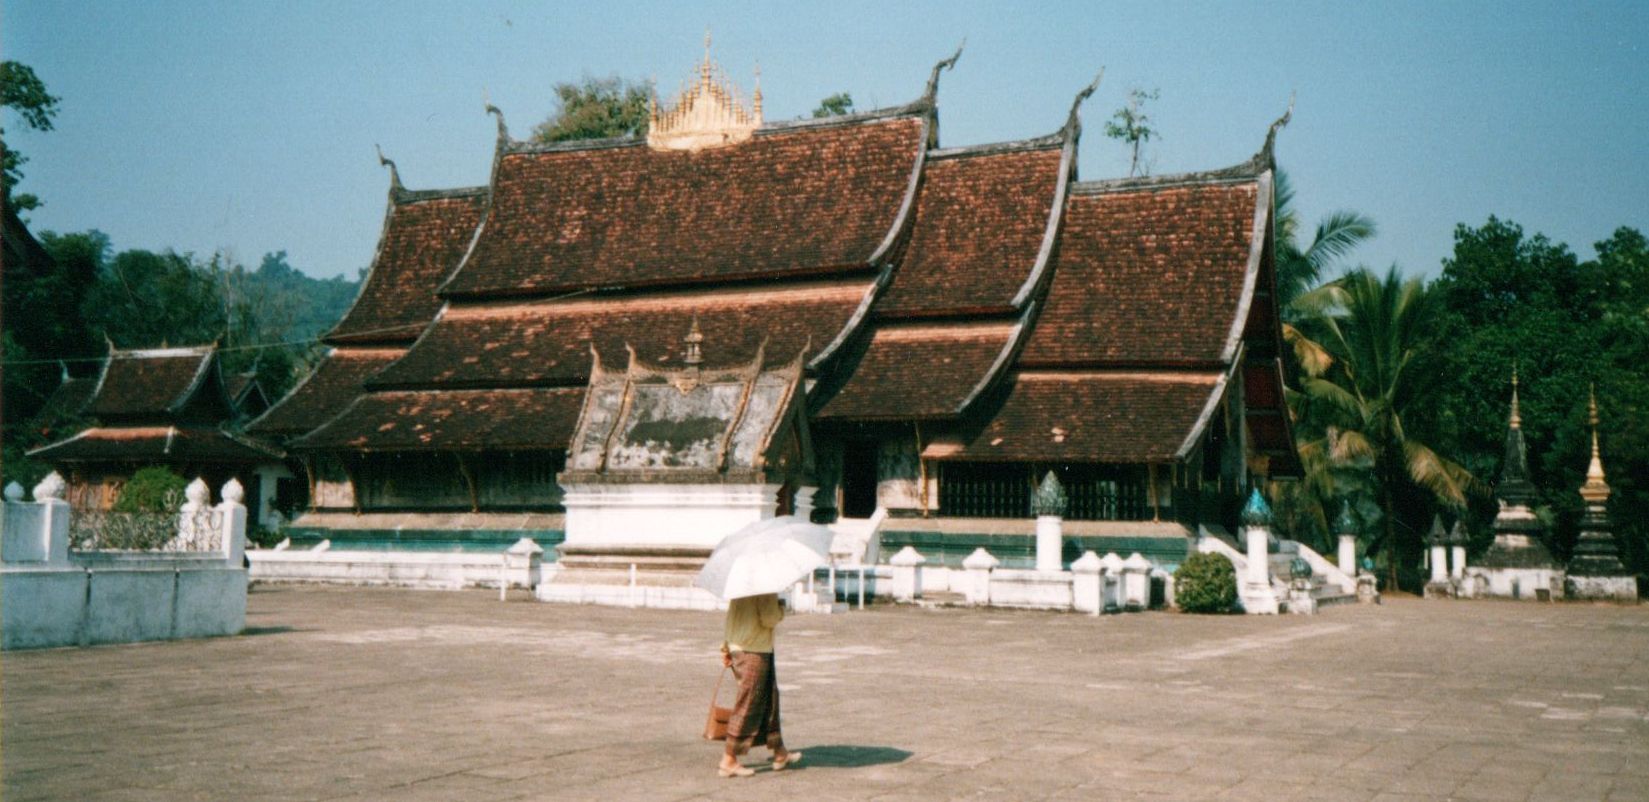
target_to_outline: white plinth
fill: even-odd
[[[564,485],[566,545],[573,546],[660,546],[712,548],[728,535],[745,526],[774,516],[779,485],[759,484],[574,484]]]

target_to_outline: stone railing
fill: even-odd
[[[242,486],[233,479],[222,488],[223,503],[207,505],[208,489],[198,478],[185,493],[188,498],[176,516],[165,515],[166,530],[152,518],[103,519],[104,529],[81,528],[80,540],[72,550],[75,514],[63,498],[65,482],[54,472],[33,489],[33,502],[24,502],[22,488],[14,483],[5,490],[4,512],[0,519],[0,628],[5,649],[91,644],[235,634],[244,628],[246,604],[245,531],[247,517]]]

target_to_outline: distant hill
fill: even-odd
[[[257,269],[248,273],[248,284],[257,296],[282,300],[281,306],[289,310],[291,318],[285,332],[287,339],[307,339],[320,336],[332,328],[344,315],[360,290],[360,279],[351,281],[341,276],[324,279],[314,279],[289,265],[285,250],[265,254]]]

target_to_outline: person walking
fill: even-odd
[[[731,668],[738,682],[738,692],[728,724],[725,749],[717,766],[720,777],[745,777],[754,774],[753,770],[742,765],[738,758],[759,742],[773,752],[772,769],[778,772],[802,759],[802,752],[787,750],[783,742],[780,723],[780,699],[774,664],[774,629],[785,618],[776,593],[735,598],[729,602],[725,628],[725,639],[721,649],[724,666]]]

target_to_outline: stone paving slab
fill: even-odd
[[[249,597],[248,633],[234,638],[6,653],[0,660],[0,795],[6,800],[469,800],[921,799],[1592,800],[1649,800],[1649,607],[1392,600],[1380,607],[1336,607],[1314,617],[1209,617],[1156,613],[1101,617],[1051,613],[887,607],[839,616],[798,616],[780,627],[778,669],[788,744],[807,753],[797,768],[773,774],[758,751],[755,778],[723,781],[712,771],[719,747],[697,739],[719,663],[720,616],[710,613],[553,605],[484,593],[259,585]]]

